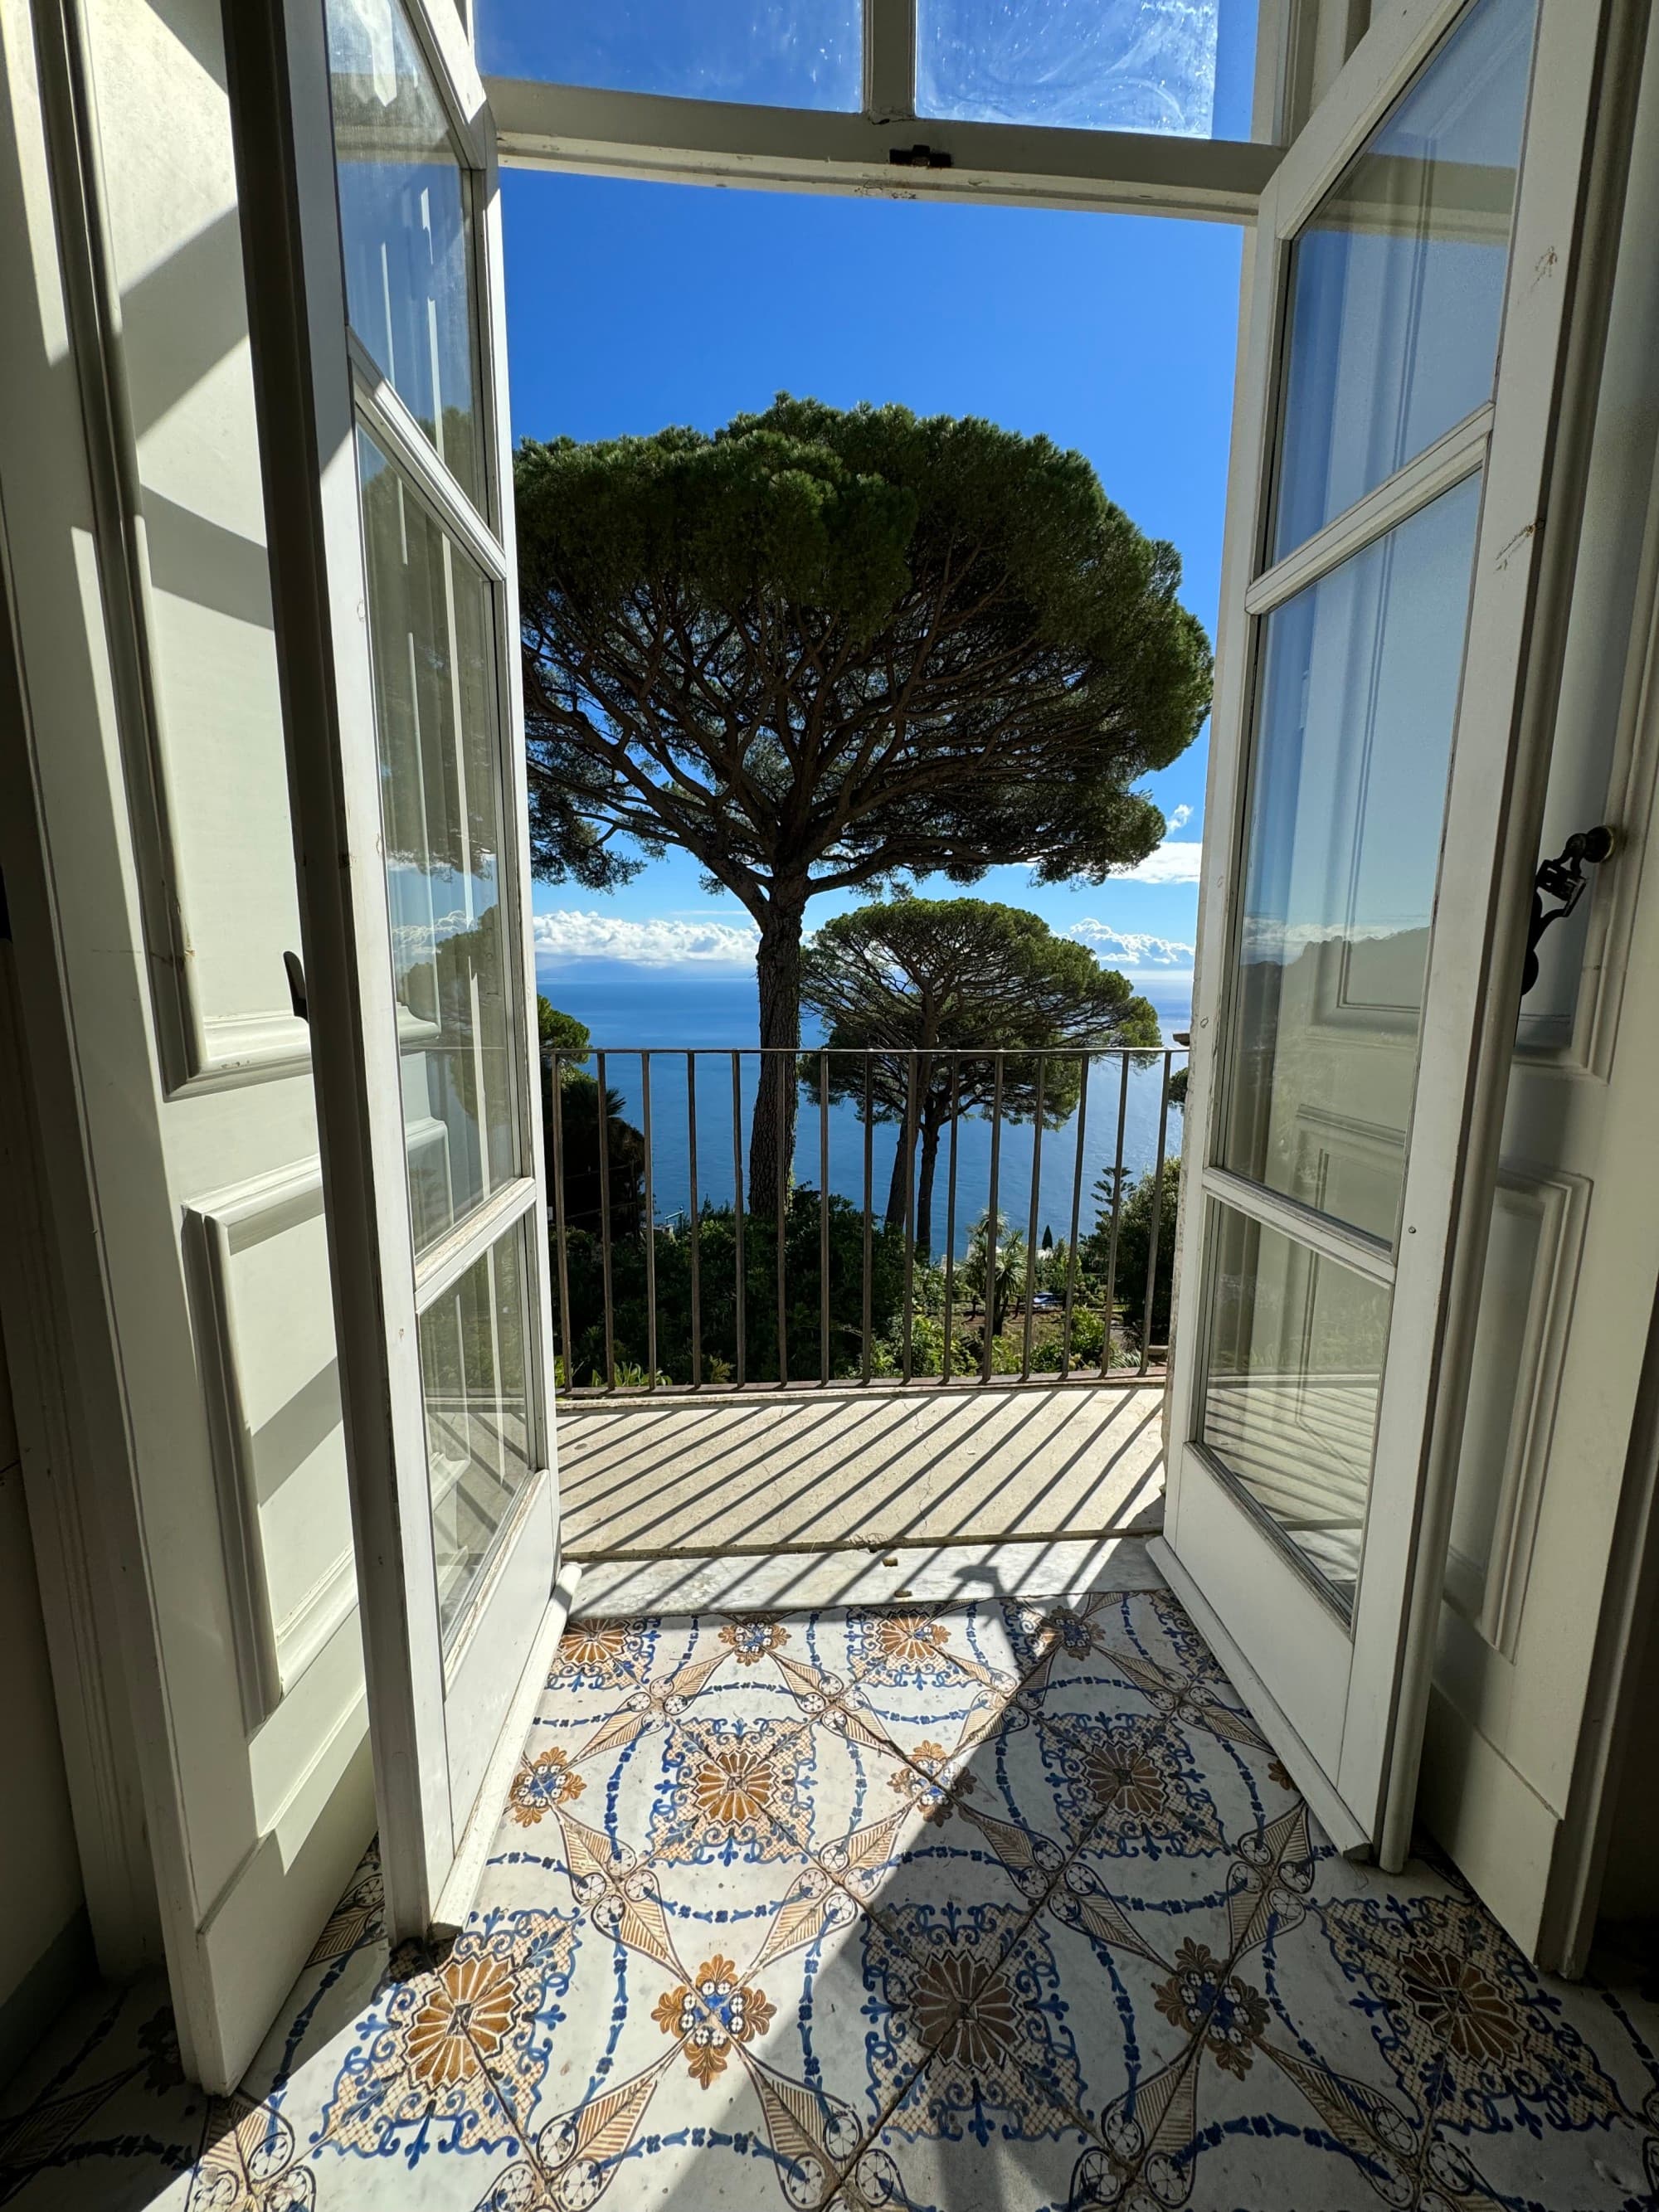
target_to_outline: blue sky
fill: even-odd
[[[512,409],[517,434],[592,438],[688,422],[709,430],[784,389],[842,404],[899,400],[923,412],[976,413],[1085,452],[1110,495],[1147,533],[1172,539],[1184,559],[1183,599],[1214,635],[1238,297],[1240,234],[1233,227],[1056,212],[757,193],[514,172],[503,178]],[[1095,945],[1111,965],[1137,967],[1118,940],[1146,938],[1191,945],[1206,753],[1204,738],[1149,787],[1176,826],[1169,846],[1139,872],[1098,887],[1034,889],[1023,867],[993,870],[978,891],[1028,906]],[[672,855],[610,898],[546,884],[535,887],[539,935],[549,956],[660,957],[700,967],[740,964],[746,916],[730,897],[710,901],[689,860]],[[1182,964],[1147,949],[1150,966]],[[808,926],[835,908],[816,901]]]

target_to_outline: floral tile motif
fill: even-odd
[[[1091,2139],[1083,2126],[1058,2107],[1039,2083],[1027,2075],[994,2032],[965,2037],[958,2048],[942,2050],[909,2086],[854,2164],[836,2201],[837,2212],[1070,2212],[1073,2177],[1091,2152]]]
[[[1634,2212],[1659,2200],[1659,2053],[1637,1988],[1553,1983],[1534,1972],[1452,1875],[1425,1862],[1393,1878],[1337,1859],[1192,1624],[1165,1590],[1139,1589],[1051,1601],[579,1622],[566,1638],[505,1799],[476,1911],[452,1945],[388,1950],[374,1856],[359,1869],[237,2096],[207,2099],[184,2083],[165,2002],[152,1990],[84,2009],[0,2119],[0,2203],[28,2212]]]
[[[1259,1747],[1261,1740],[1244,1705],[1186,1616],[1167,1591],[1141,1589],[1092,1595],[1051,1606],[1024,1607],[1015,1615],[1014,1642],[1022,1661],[1022,1692],[1028,1703],[1065,1702],[1064,1692],[1092,1686],[1109,1702],[1115,1690],[1139,1690],[1158,1710],[1227,1732],[1230,1718],[1243,1723],[1243,1739]]]
[[[798,1851],[781,1869],[775,1860],[748,1869],[769,1881],[763,1909],[746,1917],[702,1903],[706,1869],[675,1858],[629,1859],[607,1879],[577,1886],[580,1930],[575,1974],[549,2045],[550,2072],[508,2093],[526,2153],[502,2185],[501,2205],[585,2208],[607,2198],[628,2208],[684,2202],[688,2159],[697,2159],[696,2203],[811,2208],[828,2202],[879,2113],[870,2089],[866,2045],[874,2039],[891,2053],[890,2069],[907,2080],[925,2057],[904,2020],[895,2022],[876,1993],[890,1939],[847,1892]],[[720,1856],[720,1846],[693,1832],[690,1843]]]
[[[945,1613],[866,1608],[846,1616],[848,1663],[866,1702],[885,1726],[935,1730],[961,1722],[974,1710],[997,1711],[1015,1694],[1020,1681],[1019,1664],[1003,1607],[979,1604]]]
[[[913,2119],[925,2112],[934,2132],[972,2134],[982,2145],[988,2138],[994,2107],[1047,2129],[1082,2100],[1082,2087],[1055,1960],[1041,1928],[1020,1910],[996,1905],[960,1907],[950,1902],[912,1905],[901,1917],[882,1992],[895,2012],[908,2016],[931,2056],[921,2095],[908,2106]],[[878,2085],[903,2095],[902,2081]]]
[[[398,2159],[412,2168],[432,2149],[453,2154],[512,2147],[515,2135],[505,2098],[524,2098],[538,2083],[547,2064],[546,2032],[562,2017],[556,2001],[569,1986],[575,1943],[575,1919],[556,1912],[490,1913],[469,1925],[435,1963],[419,1954],[397,1954],[321,2108],[313,2141],[317,2146],[348,2157]]]
[[[804,1845],[811,1813],[801,1777],[811,1761],[811,1732],[788,1722],[750,1722],[718,1716],[705,1723],[672,1729],[665,1751],[665,1773],[653,1805],[645,1848],[659,1867],[712,1855],[725,1865],[793,1856]]]
[[[617,1691],[638,1686],[655,1672],[666,1671],[661,1621],[653,1619],[638,1618],[608,1621],[572,1622],[561,1638],[547,1683],[549,1698],[569,1700],[586,1693],[604,1696],[614,1702]]]
[[[1579,2129],[1604,2122],[1617,2101],[1613,2086],[1577,2033],[1479,1907],[1454,1897],[1420,1899],[1411,1910],[1373,1899],[1352,1899],[1327,1909],[1322,1917],[1326,1939],[1343,1972],[1365,1993],[1358,2001],[1401,2081],[1424,2104],[1437,2103],[1462,2126],[1491,2132],[1515,2118],[1535,2134],[1544,2122],[1558,2129]]]
[[[1223,1847],[1217,1813],[1188,1742],[1155,1713],[1070,1712],[1039,1723],[1036,1734],[1056,1778],[1056,1794],[1079,1839],[1086,1835],[1091,1852],[1120,1857],[1209,1856]]]

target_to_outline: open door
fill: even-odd
[[[1455,1455],[1503,1077],[1512,1038],[1564,548],[1573,539],[1563,396],[1584,312],[1597,95],[1622,11],[1582,0],[1407,0],[1376,20],[1262,198],[1236,439],[1206,840],[1166,1532],[1161,1555],[1336,1843],[1398,1863],[1407,1844]]]
[[[227,5],[276,598],[305,921],[304,992],[314,1047],[387,1910],[398,1934],[463,1916],[487,1836],[495,1767],[514,1756],[557,1629],[550,1358],[536,1036],[495,180],[484,100],[453,0],[234,0]]]

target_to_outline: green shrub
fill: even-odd
[[[736,1221],[734,1209],[708,1206],[695,1223],[683,1215],[653,1231],[658,1370],[677,1382],[691,1382],[691,1273],[696,1251],[702,1380],[735,1380],[738,1360]],[[789,1379],[815,1379],[821,1372],[819,1289],[820,1220],[817,1192],[799,1188],[792,1194],[785,1224],[786,1342]],[[829,1205],[830,1374],[844,1379],[860,1372],[863,1301],[863,1215],[849,1200],[832,1196]],[[750,1381],[778,1378],[776,1223],[770,1218],[745,1214],[744,1264],[745,1373]],[[604,1278],[599,1239],[588,1230],[571,1231],[567,1244],[574,1366],[578,1374],[604,1368]],[[615,1238],[611,1247],[613,1339],[617,1364],[643,1365],[649,1347],[645,1237],[637,1234]],[[896,1340],[903,1288],[902,1232],[877,1227],[871,1245],[872,1340]],[[556,1334],[562,1340],[555,1279]]]

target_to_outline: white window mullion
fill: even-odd
[[[863,101],[865,116],[874,121],[908,119],[916,112],[916,29],[917,0],[863,0]]]

